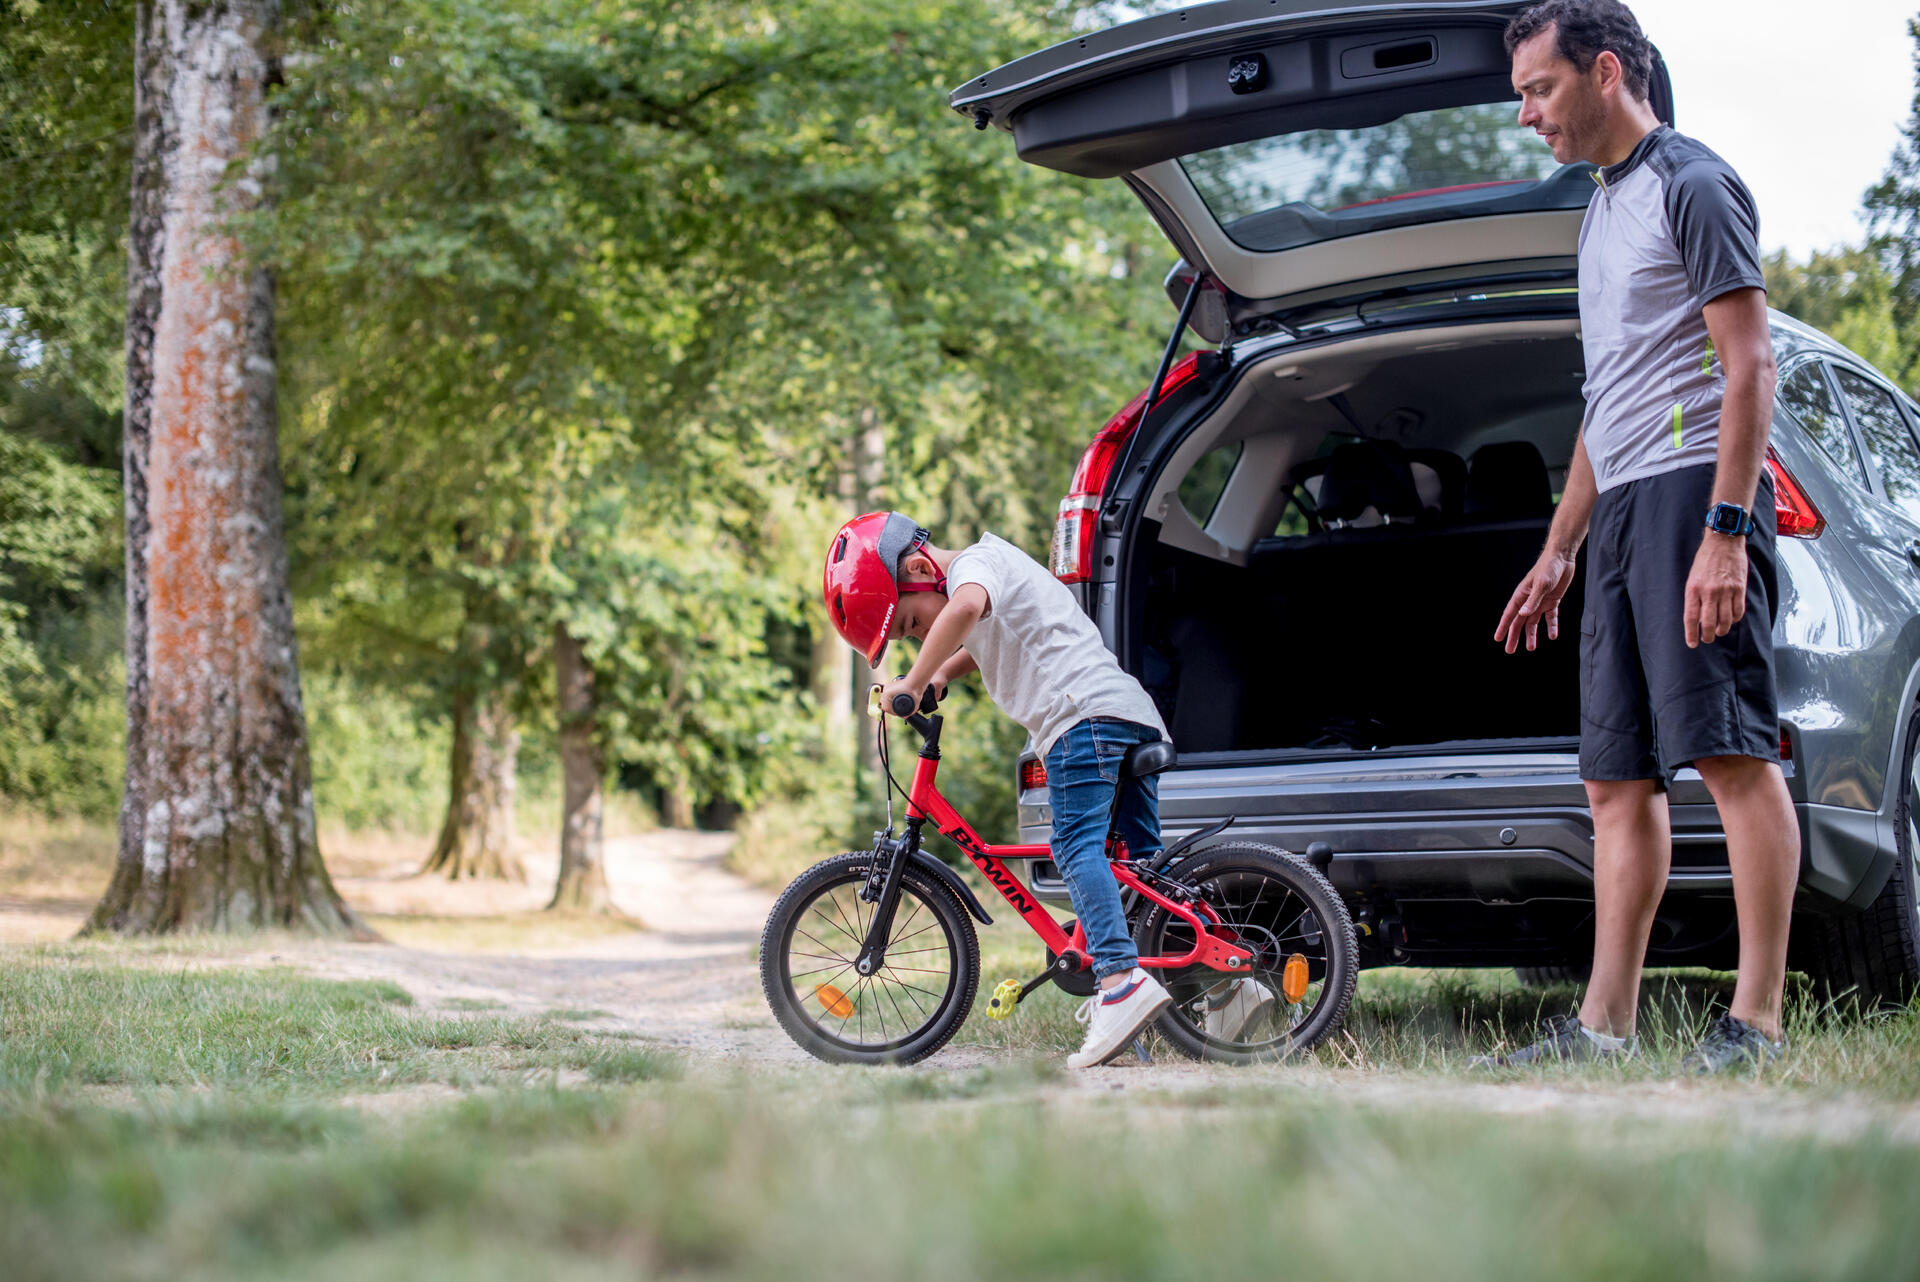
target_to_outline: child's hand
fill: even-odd
[[[899,677],[885,686],[881,694],[881,708],[890,711],[896,696],[903,693],[911,696],[916,711],[922,696],[925,686],[911,683],[907,677]]]

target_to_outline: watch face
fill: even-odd
[[[1716,532],[1732,535],[1741,533],[1745,525],[1745,514],[1737,505],[1722,503],[1716,505],[1709,514],[1709,526]]]

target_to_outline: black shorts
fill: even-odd
[[[1581,777],[1596,781],[1657,780],[1664,790],[1676,769],[1701,758],[1734,755],[1778,761],[1779,730],[1772,635],[1778,597],[1772,484],[1765,471],[1755,504],[1759,526],[1749,538],[1746,613],[1727,635],[1689,650],[1685,637],[1685,584],[1703,538],[1716,467],[1706,464],[1629,482],[1600,494],[1592,514],[1587,554],[1585,610],[1581,626]]]

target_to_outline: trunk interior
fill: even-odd
[[[1181,753],[1399,749],[1473,741],[1577,738],[1579,638],[1584,568],[1560,607],[1560,638],[1509,656],[1492,638],[1501,611],[1542,547],[1581,420],[1582,355],[1572,321],[1554,320],[1367,336],[1266,360],[1245,373],[1223,406],[1172,449],[1147,497],[1131,560],[1130,665],[1159,702]]]

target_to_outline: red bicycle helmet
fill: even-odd
[[[840,636],[864,657],[870,667],[878,667],[887,646],[891,624],[901,591],[938,591],[944,587],[944,575],[936,584],[900,583],[899,568],[903,557],[927,543],[930,534],[910,518],[896,512],[878,512],[861,515],[844,524],[829,544],[824,564],[823,593],[828,614]]]

